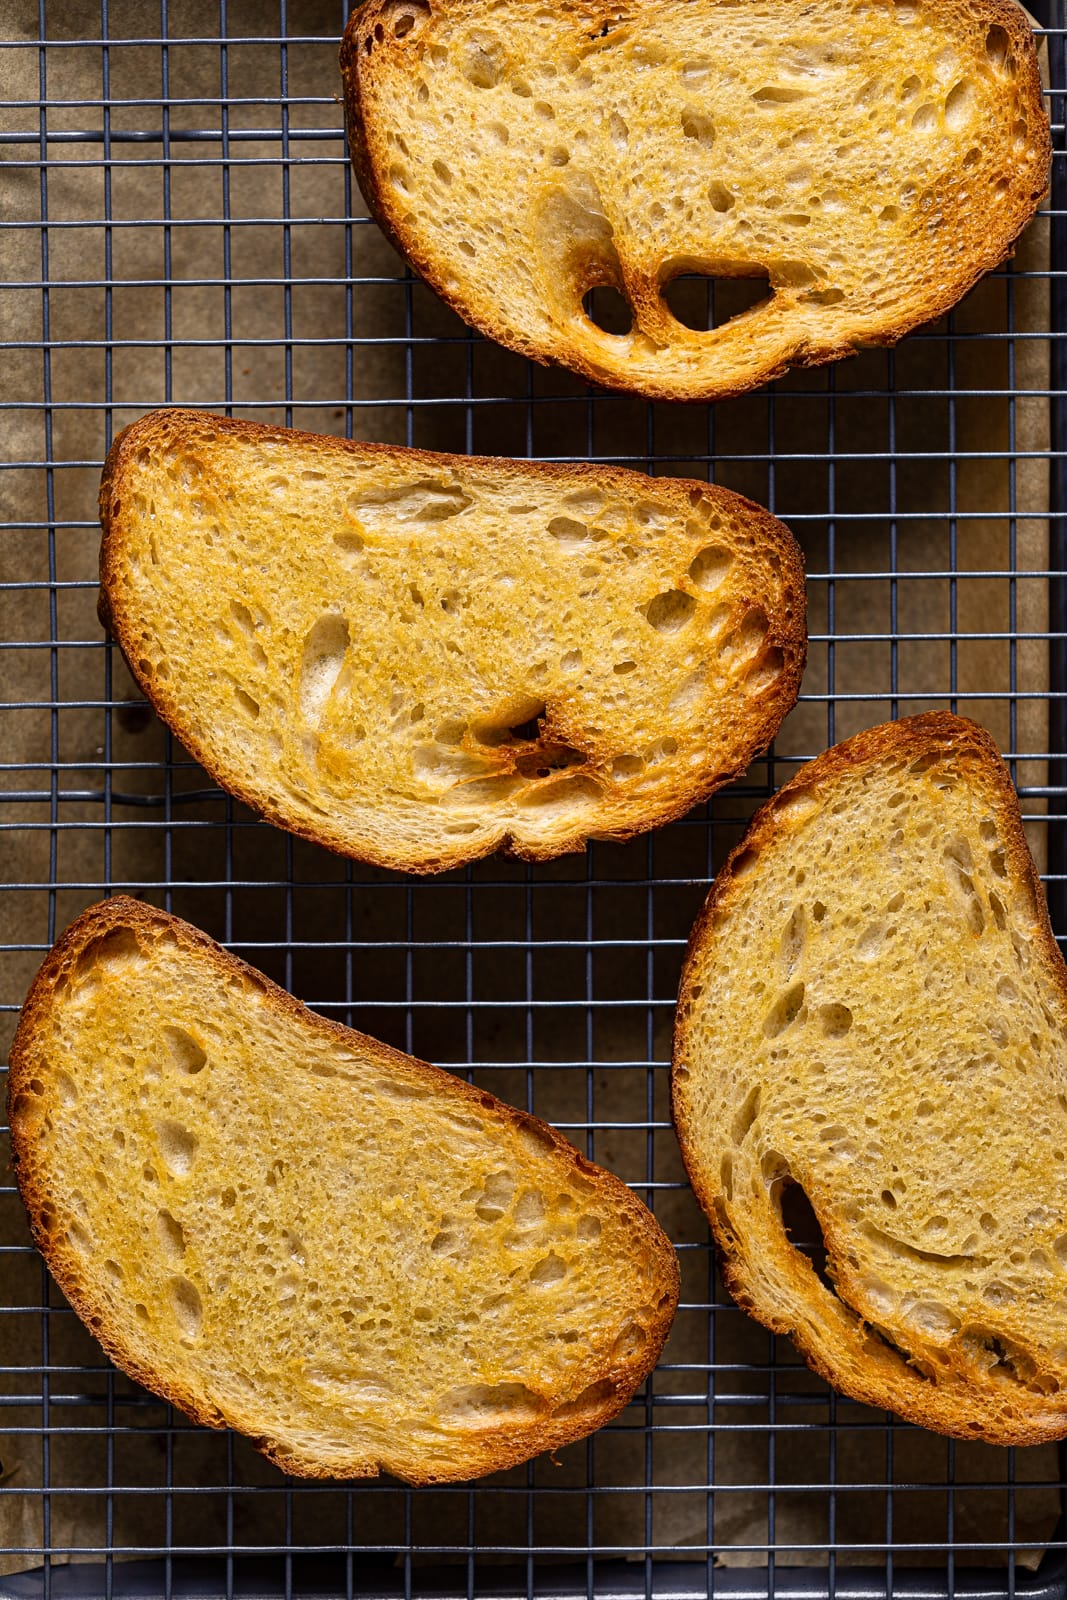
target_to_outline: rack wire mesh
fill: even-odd
[[[955,1445],[838,1398],[723,1295],[704,1223],[684,1183],[666,1106],[669,1025],[685,936],[716,866],[750,812],[803,759],[860,727],[923,708],[961,709],[988,723],[1011,762],[1059,932],[1066,931],[1065,542],[1065,0],[1041,11],[1057,152],[1053,203],[1012,264],[992,275],[953,317],[903,344],[719,408],[671,408],[595,393],[558,371],[540,371],[472,335],[405,269],[364,214],[346,159],[334,53],[345,13],[327,0],[4,0],[0,87],[0,325],[4,338],[0,668],[0,999],[5,1047],[29,977],[55,935],[88,902],[123,889],[186,915],[323,1011],[446,1065],[553,1121],[648,1200],[672,1235],[683,1261],[683,1306],[662,1364],[623,1417],[590,1441],[475,1485],[411,1491],[388,1480],[354,1489],[288,1482],[235,1436],[206,1434],[114,1372],[63,1302],[32,1249],[8,1172],[0,1202],[0,1594],[686,1595],[1060,1594],[1067,1586],[1061,1453]],[[359,867],[268,829],[216,790],[154,720],[95,621],[96,483],[110,438],[144,410],[171,401],[338,433],[462,451],[625,462],[648,471],[710,477],[760,498],[793,526],[808,555],[812,648],[803,698],[769,758],[715,802],[661,833],[535,869],[496,859],[426,882]],[[690,313],[715,314],[715,285],[689,285]]]

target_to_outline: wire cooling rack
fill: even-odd
[[[683,1263],[683,1306],[660,1368],[620,1419],[592,1440],[470,1487],[411,1490],[387,1480],[352,1489],[287,1481],[234,1436],[207,1434],[115,1373],[61,1300],[31,1247],[10,1178],[0,1189],[0,1595],[704,1596],[1061,1595],[1067,1587],[1060,1452],[953,1445],[835,1396],[722,1294],[704,1223],[684,1183],[666,1106],[669,1031],[684,940],[714,869],[754,806],[806,758],[861,726],[939,705],[987,722],[1010,759],[1060,934],[1066,930],[1064,589],[1065,424],[1064,0],[1042,9],[1057,152],[1053,205],[1010,267],[994,274],[951,319],[901,344],[717,409],[655,406],[593,393],[561,372],[536,369],[474,336],[408,274],[365,215],[346,162],[335,57],[344,11],[325,0],[3,0],[0,66],[0,326],[5,336],[0,556],[0,1011],[5,1049],[27,981],[53,938],[86,903],[120,889],[183,913],[322,1010],[459,1071],[553,1121],[648,1200],[673,1236]],[[267,828],[215,790],[144,706],[94,618],[98,468],[116,429],[171,400],[332,432],[466,451],[624,462],[646,470],[714,478],[766,502],[796,530],[808,556],[812,646],[803,698],[769,758],[707,808],[649,838],[533,869],[497,859],[425,883],[354,866]],[[714,285],[694,285],[689,313],[716,315]]]

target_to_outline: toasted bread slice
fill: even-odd
[[[738,1302],[775,1332],[789,1334],[812,1367],[849,1396],[949,1435],[1001,1444],[1030,1444],[1067,1435],[1067,974],[1057,949],[1010,780],[989,735],[969,721],[935,713],[876,728],[830,750],[804,769],[759,813],[718,877],[692,938],[680,994],[673,1075],[674,1114],[688,1172],[717,1237],[724,1276]],[[811,1204],[826,1247],[824,1275],[791,1237],[788,1210],[799,1189]]]
[[[363,196],[396,246],[461,317],[497,341],[541,362],[556,361],[598,384],[669,400],[717,400],[764,384],[794,365],[816,365],[851,354],[861,345],[888,344],[945,312],[1009,253],[1048,186],[1051,144],[1031,27],[1015,0],[650,0],[634,7],[535,0],[365,0],[351,16],[341,50],[350,145]],[[675,317],[664,293],[673,279],[687,274],[769,280],[769,297],[721,326]],[[600,284],[625,296],[633,323],[605,331],[586,313],[584,297]]]
[[[749,501],[705,484],[605,469],[433,455],[172,411],[148,416],[120,436],[107,459],[102,487],[102,608],[140,685],[177,736],[221,785],[272,821],[343,854],[416,873],[446,869],[504,847],[530,860],[581,849],[590,836],[622,839],[679,816],[748,766],[795,702],[805,655],[803,572],[796,544],[783,525]]]
[[[582,1437],[619,1413],[656,1361],[677,1307],[678,1260],[654,1218],[621,1181],[588,1162],[555,1130],[444,1072],[316,1015],[186,922],[122,897],[89,908],[49,953],[24,1006],[10,1061],[9,1110],[18,1182],[36,1240],[65,1295],[119,1367],[205,1425],[235,1427],[288,1473],[356,1479],[387,1470],[414,1483],[463,1479],[500,1469]]]

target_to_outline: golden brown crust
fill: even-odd
[[[24,1090],[31,1077],[47,1080],[50,1064],[42,1047],[68,975],[88,948],[119,929],[172,940],[184,951],[207,955],[221,973],[255,991],[269,1008],[346,1049],[370,1054],[382,1067],[397,1067],[476,1109],[480,1118],[531,1132],[553,1155],[594,1185],[603,1202],[623,1211],[654,1268],[658,1300],[645,1344],[633,1356],[620,1358],[589,1376],[604,1389],[596,1405],[576,1416],[550,1417],[500,1431],[486,1442],[465,1440],[463,1470],[436,1469],[406,1475],[411,1483],[455,1481],[502,1469],[585,1436],[620,1413],[657,1362],[676,1312],[680,1276],[676,1254],[652,1214],[617,1177],[588,1161],[555,1128],[438,1068],[313,1012],[280,987],[180,918],[120,895],[90,907],[69,926],[46,957],[27,995],[10,1053],[7,1101],[16,1184],[29,1216],[32,1235],[62,1292],[118,1368],[207,1428],[233,1426],[248,1434],[258,1451],[290,1475],[312,1477],[376,1477],[381,1464],[356,1457],[341,1468],[293,1452],[257,1432],[254,1419],[224,1415],[201,1395],[141,1362],[107,1324],[105,1304],[77,1258],[46,1226],[42,1216],[51,1203],[51,1186],[26,1114]]]
[[[828,750],[799,771],[755,816],[718,874],[690,936],[680,987],[672,1060],[672,1114],[689,1180],[709,1221],[718,1249],[721,1275],[739,1306],[775,1333],[789,1336],[813,1371],[857,1402],[898,1412],[911,1421],[945,1435],[1003,1445],[1032,1445],[1067,1437],[1067,1397],[1033,1392],[1022,1401],[987,1384],[981,1394],[966,1387],[973,1374],[958,1357],[947,1364],[946,1376],[957,1381],[951,1392],[924,1378],[839,1296],[833,1311],[845,1327],[863,1366],[846,1373],[827,1356],[811,1325],[775,1312],[753,1292],[739,1240],[735,1237],[717,1176],[706,1160],[688,1113],[681,1068],[691,1049],[690,1027],[700,958],[741,891],[734,866],[751,851],[757,853],[799,822],[789,815],[791,803],[808,790],[824,790],[843,775],[936,753],[968,766],[968,781],[986,793],[997,819],[1004,850],[1027,895],[1037,934],[1036,949],[1054,983],[1067,995],[1067,972],[1052,931],[1046,900],[1025,838],[1017,796],[992,737],[974,721],[937,711],[872,728]],[[834,1222],[833,1196],[813,1187],[812,1200],[831,1258],[840,1242]],[[791,1275],[802,1297],[810,1293],[811,1267],[795,1252]]]
[[[499,850],[524,860],[541,861],[584,850],[590,838],[621,843],[677,820],[741,774],[770,741],[797,699],[806,659],[805,576],[799,549],[788,529],[768,511],[745,497],[711,484],[680,478],[649,478],[627,469],[580,464],[537,463],[511,459],[458,456],[336,438],[175,408],[150,413],[117,435],[104,463],[99,498],[101,537],[99,619],[118,641],[134,679],[172,733],[222,787],[265,820],[330,850],[392,870],[426,874],[452,870]],[[691,514],[694,495],[712,505],[742,511],[760,547],[779,564],[785,604],[766,643],[782,652],[782,672],[772,687],[748,704],[748,740],[741,760],[685,772],[669,801],[650,804],[646,815],[635,825],[594,827],[579,822],[570,836],[543,842],[506,838],[500,846],[457,839],[435,859],[359,847],[327,819],[311,828],[293,816],[275,796],[247,785],[218,763],[191,726],[175,684],[160,682],[140,667],[136,645],[138,618],[126,609],[120,582],[120,553],[126,532],[122,508],[123,483],[134,455],[190,427],[214,429],[216,436],[252,442],[276,441],[301,456],[320,453],[335,461],[338,452],[396,462],[399,458],[433,469],[492,472],[495,478],[593,486],[634,498],[653,490],[659,500],[676,505],[679,514]]]
[[[861,347],[891,347],[907,335],[945,316],[988,274],[1013,256],[1016,245],[1047,192],[1051,171],[1052,145],[1034,36],[1029,21],[1017,0],[938,0],[941,5],[1006,29],[1019,66],[1019,99],[1036,116],[1043,140],[1032,183],[1012,191],[1010,201],[966,263],[952,263],[958,276],[938,282],[926,299],[903,312],[893,326],[812,345],[800,334],[793,350],[782,359],[763,360],[749,373],[725,384],[711,376],[685,384],[609,371],[591,362],[575,342],[562,357],[510,325],[504,312],[487,297],[477,305],[447,283],[446,266],[392,204],[380,176],[389,166],[389,145],[370,115],[367,90],[381,70],[383,54],[398,46],[380,20],[396,0],[362,0],[351,13],[339,50],[349,148],[356,178],[369,210],[387,239],[456,314],[499,344],[545,366],[558,360],[594,386],[657,400],[690,403],[737,398],[782,377],[793,367],[818,367],[855,355]],[[434,0],[431,16],[468,11],[468,0]],[[588,19],[589,10],[577,0],[558,0],[561,15]],[[631,285],[636,309],[653,307],[653,293],[646,287]],[[614,25],[618,14],[603,6],[604,22]],[[374,35],[375,52],[360,47]]]

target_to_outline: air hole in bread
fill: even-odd
[[[756,1085],[748,1092],[742,1105],[734,1117],[731,1129],[732,1142],[738,1146],[742,1144],[753,1126],[759,1114],[762,1091],[760,1086]]]
[[[457,1387],[447,1392],[441,1399],[438,1411],[444,1420],[461,1423],[465,1428],[478,1427],[496,1428],[511,1423],[523,1423],[531,1421],[544,1409],[544,1402],[522,1383],[506,1382],[493,1385],[472,1385]]]
[[[467,730],[467,724],[465,720],[458,718],[447,718],[438,725],[434,731],[434,740],[440,744],[452,746],[460,744]]]
[[[520,755],[515,762],[516,770],[525,777],[543,779],[553,776],[558,772],[585,764],[588,758],[583,752],[563,743],[545,742],[535,749]]]
[[[609,284],[602,284],[591,289],[582,297],[582,308],[587,318],[604,333],[618,337],[628,335],[633,328],[634,318],[632,309],[628,301],[619,289]]]
[[[853,1024],[853,1015],[850,1009],[839,1001],[819,1006],[816,1016],[819,1027],[824,1036],[831,1039],[845,1038]]]
[[[857,959],[868,962],[876,960],[886,940],[888,930],[886,922],[879,922],[868,925],[859,936],[855,949]]]
[[[560,1282],[567,1274],[567,1264],[556,1252],[552,1251],[538,1262],[530,1272],[529,1281],[533,1286],[544,1287]]]
[[[767,85],[751,93],[751,98],[756,105],[762,107],[772,107],[795,103],[810,97],[811,91],[788,85]]]
[[[547,709],[544,701],[527,696],[514,699],[501,716],[486,719],[475,724],[473,731],[478,742],[488,747],[498,747],[508,744],[536,742],[540,735],[542,721],[545,717]]]
[[[157,1228],[161,1245],[165,1253],[175,1260],[179,1260],[185,1255],[186,1245],[184,1231],[181,1225],[168,1210],[162,1209],[157,1214]]]
[[[207,1062],[206,1053],[197,1040],[185,1030],[176,1026],[168,1025],[163,1030],[164,1040],[174,1063],[181,1072],[195,1074],[201,1071]]]
[[[706,149],[711,149],[715,141],[715,125],[711,116],[695,108],[689,107],[684,110],[681,116],[681,128],[684,136]]]
[[[626,781],[640,775],[645,765],[644,760],[639,756],[631,754],[617,756],[613,762],[611,772],[612,778],[617,781]]]
[[[73,976],[77,982],[100,969],[106,971],[119,969],[127,963],[142,956],[141,946],[131,929],[117,929],[90,943],[80,954],[75,964]]]
[[[772,293],[769,275],[760,268],[735,272],[703,271],[684,268],[665,279],[662,290],[663,300],[668,310],[677,322],[693,331],[708,332],[723,326],[768,300]]]
[[[788,1169],[772,1189],[772,1198],[780,1214],[786,1237],[790,1245],[807,1258],[823,1286],[836,1297],[836,1289],[828,1270],[828,1253],[823,1234],[817,1215],[805,1190]]]
[[[721,546],[710,545],[699,551],[688,567],[688,576],[696,587],[707,593],[713,592],[720,587],[727,576],[733,564],[733,555]]]
[[[765,1036],[769,1038],[777,1037],[792,1025],[798,1017],[804,1005],[805,993],[805,985],[801,982],[793,985],[779,996],[764,1021],[763,1030]]]
[[[203,1316],[201,1298],[194,1284],[183,1275],[172,1279],[168,1287],[168,1296],[172,1312],[183,1342],[193,1342],[199,1338]]]
[[[472,496],[458,486],[440,480],[427,478],[392,490],[372,491],[350,497],[349,510],[368,528],[387,535],[399,525],[415,522],[432,524],[458,516],[472,504]]]
[[[946,99],[944,111],[946,123],[953,128],[960,128],[966,125],[973,115],[975,94],[973,82],[965,77],[953,87]]]
[[[470,33],[461,46],[459,60],[460,72],[473,87],[489,90],[499,84],[505,73],[507,61],[505,49],[499,39],[488,31],[480,30]]]
[[[54,1083],[58,1099],[63,1106],[73,1105],[79,1098],[79,1092],[74,1081],[66,1072],[59,1070],[54,1075]],[[44,1084],[39,1080],[35,1078],[30,1080],[27,1089],[37,1096],[44,1095]]]
[[[156,1124],[156,1132],[162,1157],[170,1172],[176,1176],[186,1176],[191,1168],[199,1145],[195,1135],[178,1122],[167,1119]]]
[[[1004,1334],[973,1325],[965,1329],[959,1340],[960,1346],[978,1367],[996,1379],[1014,1380],[1032,1392],[1042,1394],[1056,1393],[1059,1386],[1055,1378],[1039,1371],[1033,1357],[1021,1346],[1007,1338]]]
[[[254,635],[257,625],[248,607],[239,601],[231,600],[229,606],[231,616],[243,633],[250,638]]]
[[[72,1219],[68,1222],[67,1231],[67,1241],[74,1247],[82,1251],[89,1251],[92,1246],[92,1240],[86,1229],[76,1219]]]
[[[782,977],[786,981],[791,978],[802,957],[807,937],[807,912],[805,906],[800,905],[793,910],[786,924],[779,942],[779,955]]]
[[[669,635],[677,633],[689,622],[696,607],[695,598],[681,590],[673,589],[657,595],[642,609],[642,613],[652,628],[661,633]]]
[[[763,653],[745,675],[743,682],[744,693],[751,695],[761,694],[776,683],[784,670],[785,660],[784,652],[778,647],[773,647]]]
[[[734,856],[730,863],[731,874],[736,878],[742,877],[751,871],[755,866],[759,856],[759,850],[749,847]]]
[[[611,1380],[603,1379],[589,1386],[574,1399],[557,1407],[552,1415],[557,1418],[574,1418],[582,1416],[594,1416],[615,1399],[617,1390]],[[574,1335],[572,1340],[576,1341],[578,1335]]]
[[[671,736],[666,736],[656,741],[649,749],[646,757],[648,765],[655,765],[677,754],[679,746],[677,740]]]
[[[342,668],[349,643],[348,623],[343,616],[330,612],[320,617],[306,635],[301,658],[299,692],[301,711],[306,719],[314,725],[319,721]]]
[[[974,935],[980,935],[985,927],[985,916],[973,878],[974,862],[968,841],[961,837],[947,845],[942,854],[949,880],[963,898],[967,923]]]
[[[567,809],[583,807],[599,800],[601,796],[601,787],[590,777],[574,777],[552,783],[541,784],[521,795],[519,802],[524,808],[552,808]]]
[[[706,666],[700,666],[687,676],[672,695],[668,705],[669,712],[676,715],[692,713],[703,697],[707,671]]]
[[[613,1344],[612,1356],[627,1361],[633,1360],[647,1344],[647,1335],[643,1327],[634,1321],[626,1325]]]
[[[496,1221],[504,1215],[510,1204],[514,1188],[514,1180],[510,1172],[500,1171],[489,1175],[479,1191],[475,1213],[481,1221]]]
[[[521,1193],[515,1205],[512,1219],[515,1226],[519,1228],[531,1228],[543,1221],[546,1214],[546,1204],[544,1195],[540,1191],[527,1189]]]
[[[807,787],[783,789],[772,803],[776,819],[799,822],[819,809],[819,801],[814,791]],[[826,906],[816,900],[813,906],[813,917],[816,922],[822,921],[826,914]],[[804,880],[799,875],[797,879],[798,887]]]
[[[990,27],[986,35],[985,50],[990,63],[996,71],[1014,73],[1014,61],[1011,54],[1009,34],[1003,26],[997,24]]]
[[[752,605],[746,612],[739,626],[724,639],[719,650],[720,657],[724,662],[742,665],[758,655],[766,642],[770,626],[768,615],[762,607]]]
[[[551,519],[546,530],[563,548],[581,546],[597,536],[604,538],[603,533],[596,533],[586,524],[569,517],[560,516]]]
[[[422,25],[430,16],[430,7],[426,0],[402,0],[402,2],[387,8],[383,15],[386,23],[391,25],[391,31],[396,39],[405,39]]]

